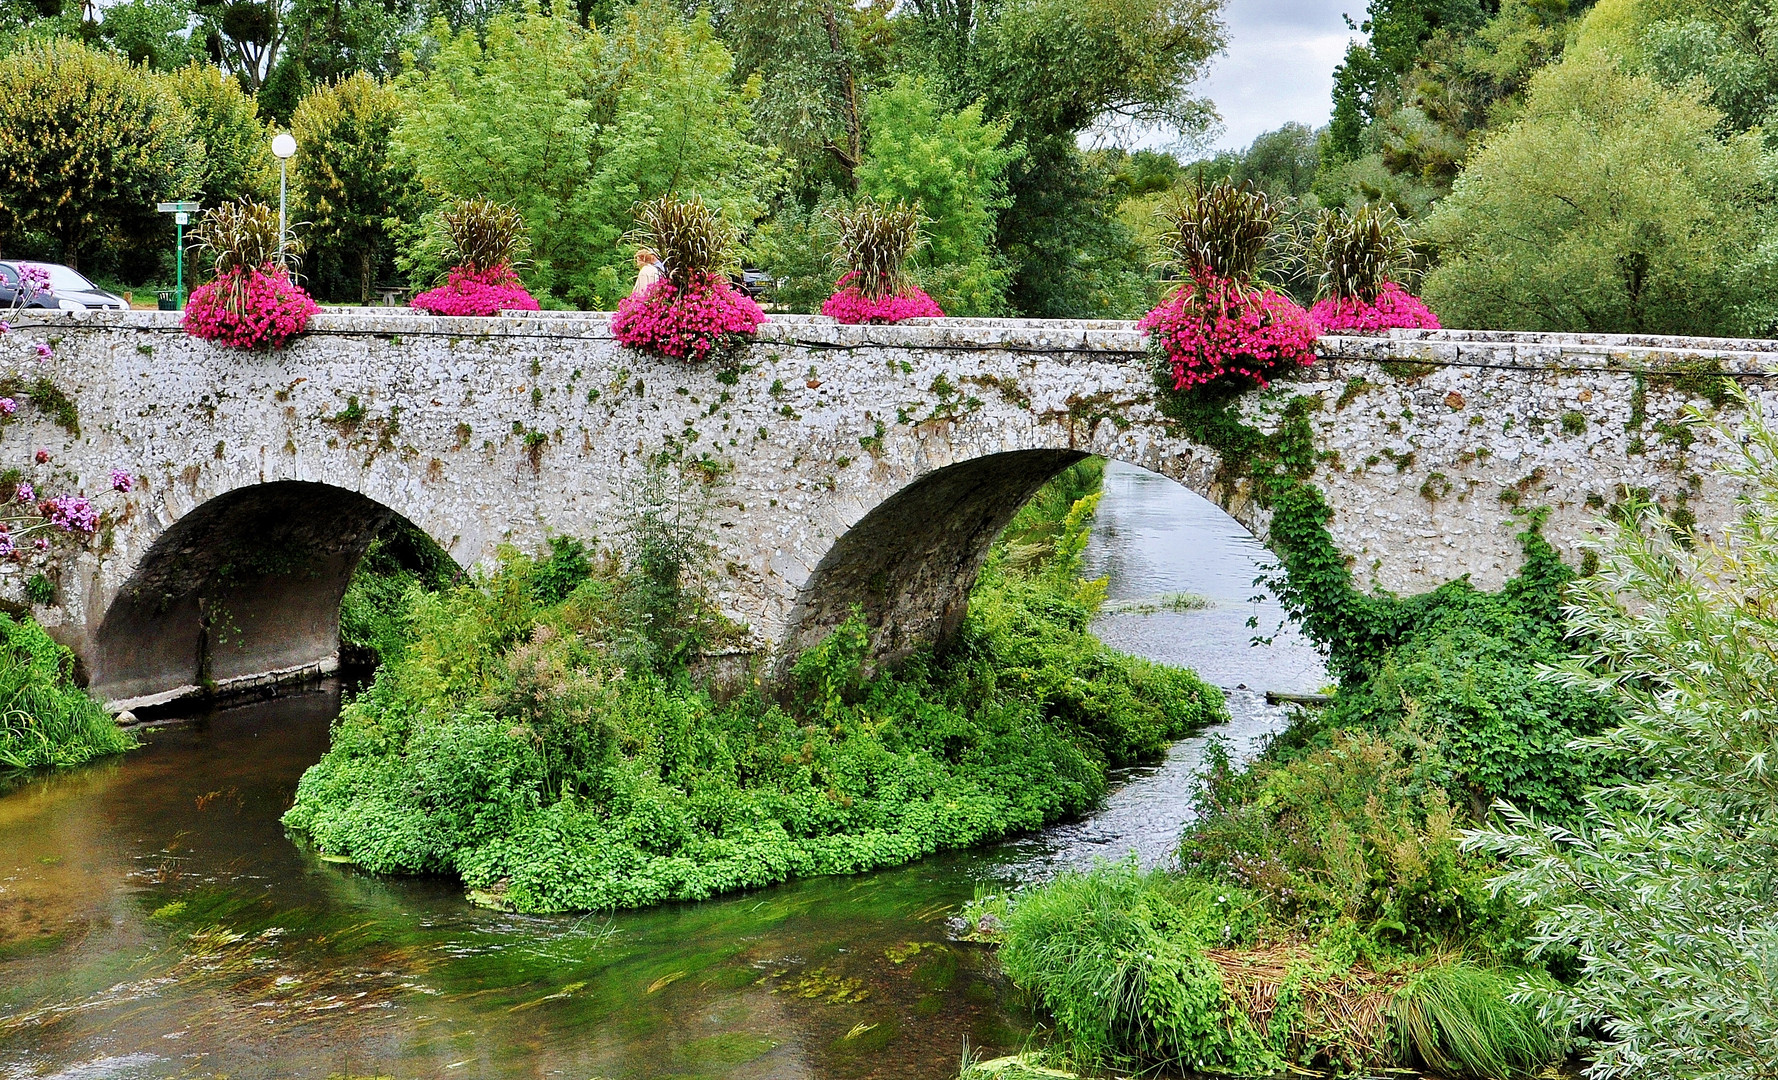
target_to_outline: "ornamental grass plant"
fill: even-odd
[[[900,202],[882,204],[867,198],[850,207],[837,207],[830,213],[838,232],[836,254],[844,270],[834,293],[822,306],[821,313],[847,324],[891,324],[915,317],[942,317],[941,308],[906,275],[906,262],[923,243],[919,208]]]
[[[1378,333],[1394,328],[1439,329],[1441,324],[1431,310],[1401,283],[1413,280],[1420,265],[1409,230],[1392,206],[1370,203],[1351,213],[1337,207],[1321,211],[1301,241],[1301,264],[1306,275],[1313,278],[1318,298],[1310,312],[1324,333]]]
[[[482,197],[452,202],[438,214],[445,255],[450,264],[446,283],[418,295],[410,302],[412,307],[437,315],[466,316],[494,316],[505,310],[538,311],[539,303],[524,287],[517,272],[529,247],[528,233],[518,209]]]
[[[230,347],[259,350],[280,348],[306,329],[309,320],[320,309],[280,262],[278,213],[270,207],[245,198],[207,210],[193,233],[193,248],[210,257],[213,279],[193,291],[181,323],[189,334]],[[293,235],[285,233],[282,256],[286,262],[299,258],[301,251]]]
[[[638,224],[628,238],[655,251],[664,265],[664,276],[643,295],[621,299],[610,326],[621,344],[659,357],[693,363],[713,359],[731,361],[749,343],[765,316],[754,299],[732,287],[725,275],[732,265],[736,239],[732,227],[722,220],[719,211],[695,196],[687,201],[670,194],[642,204],[637,210]]]

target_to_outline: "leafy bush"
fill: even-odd
[[[431,538],[401,518],[394,519],[375,536],[355,570],[342,601],[340,619],[342,661],[360,665],[375,665],[397,657],[407,642],[407,606],[409,590],[432,591],[448,586],[459,574],[455,563]]]
[[[119,729],[111,717],[73,681],[74,657],[69,650],[53,641],[37,622],[0,613],[0,765],[18,768],[63,767],[81,764],[98,757],[123,752],[137,745],[135,739]]]
[[[1269,941],[1261,903],[1239,888],[1162,870],[1143,872],[1130,863],[1065,874],[1041,888],[1013,894],[1005,910],[1000,962],[1015,983],[1033,992],[1055,1018],[1062,1050],[1087,1067],[1262,1074],[1306,1067],[1347,1073],[1422,1065],[1453,1076],[1499,1077],[1528,1072],[1558,1059],[1565,1047],[1564,1033],[1540,1021],[1534,1010],[1510,1000],[1517,987],[1513,974],[1434,954],[1375,966],[1288,941]]]
[[[1183,868],[1204,878],[1239,886],[1261,900],[1270,918],[1307,938],[1335,932],[1353,937],[1368,952],[1424,951],[1466,946],[1501,951],[1506,959],[1518,959],[1517,935],[1527,928],[1517,910],[1493,898],[1487,885],[1493,863],[1459,851],[1460,832],[1468,817],[1425,772],[1423,760],[1368,732],[1334,728],[1315,750],[1266,756],[1246,769],[1238,768],[1223,754],[1212,754],[1199,801],[1200,818],[1187,828],[1179,854]]]
[[[853,623],[799,660],[790,702],[772,703],[752,694],[720,705],[674,670],[629,664],[623,647],[653,573],[575,554],[563,544],[549,562],[577,564],[568,578],[510,551],[497,569],[437,594],[407,593],[407,643],[340,717],[329,754],[305,775],[285,822],[317,845],[379,872],[456,872],[482,901],[535,911],[636,906],[764,885],[798,875],[855,872],[1026,830],[1087,809],[1103,794],[1107,767],[1159,754],[1166,741],[1223,716],[1220,694],[1191,676],[1113,654],[1084,631],[1101,591],[1039,559],[1030,573],[1009,571],[1004,549],[991,558],[959,639],[942,660],[922,652],[894,671],[863,677],[864,633]],[[1072,518],[1053,530],[1055,557],[1077,567],[1089,513],[1071,505]],[[588,576],[559,596],[583,566]]]

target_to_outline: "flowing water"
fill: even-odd
[[[945,919],[977,891],[1131,854],[1148,865],[1164,861],[1190,809],[1190,779],[1203,739],[1180,742],[1164,764],[1128,772],[1098,815],[1014,842],[869,875],[809,880],[721,900],[612,915],[530,918],[475,909],[448,879],[382,879],[318,860],[289,843],[277,822],[303,769],[324,753],[337,686],[211,713],[190,724],[150,731],[145,748],[116,760],[46,778],[19,780],[0,799],[0,1080],[131,1077],[764,1077],[950,1077],[966,1044],[990,1055],[1014,1051],[1042,1032],[984,949],[947,941]],[[1230,692],[1233,723],[1217,732],[1242,752],[1282,722],[1256,690],[1311,690],[1325,680],[1313,651],[1288,631],[1264,648],[1249,647],[1248,616],[1276,624],[1277,604],[1249,601],[1263,550],[1224,514],[1169,481],[1112,464],[1088,561],[1123,602],[1189,591],[1210,601],[1198,611],[1106,614],[1097,629],[1118,647],[1194,667]]]

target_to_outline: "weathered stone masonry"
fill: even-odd
[[[946,320],[895,327],[844,327],[817,317],[773,317],[738,373],[666,363],[615,346],[603,316],[547,313],[494,320],[379,312],[326,312],[285,352],[246,354],[187,338],[171,314],[139,312],[27,317],[0,341],[0,364],[24,383],[47,375],[79,408],[78,438],[27,404],[0,429],[0,469],[19,467],[44,490],[104,491],[112,467],[139,477],[137,489],[97,500],[107,517],[94,541],[0,567],[0,597],[22,604],[28,576],[52,572],[57,600],[35,614],[82,657],[95,692],[120,704],[323,669],[337,652],[337,604],[362,549],[391,512],[405,516],[467,565],[491,559],[501,543],[534,550],[551,534],[613,538],[625,487],[655,458],[707,485],[715,511],[717,599],[762,651],[788,655],[861,607],[873,625],[878,653],[891,658],[954,627],[989,541],[1037,486],[1084,454],[1104,454],[1162,473],[1215,500],[1261,537],[1267,522],[1242,483],[1218,487],[1216,453],[1188,442],[1162,419],[1131,323]],[[1294,395],[1310,395],[1333,533],[1364,583],[1410,593],[1465,573],[1491,587],[1514,571],[1524,510],[1549,506],[1545,531],[1572,560],[1601,512],[1636,488],[1692,515],[1707,536],[1731,518],[1734,494],[1709,474],[1727,448],[1673,426],[1687,400],[1711,381],[1673,373],[1721,366],[1770,402],[1762,372],[1778,370],[1778,343],[1409,332],[1387,339],[1328,338],[1309,377],[1251,397],[1243,408],[1263,427]],[[51,343],[54,358],[39,364],[32,345]]]

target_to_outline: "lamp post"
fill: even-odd
[[[176,310],[183,310],[185,296],[183,285],[183,263],[184,259],[183,232],[184,226],[189,223],[190,215],[200,211],[200,205],[197,201],[157,202],[157,211],[165,213],[173,213],[176,226],[176,293],[175,298]]]
[[[278,261],[280,268],[286,268],[285,251],[285,241],[287,229],[287,161],[297,151],[297,144],[293,136],[287,132],[281,132],[272,141],[272,152],[280,161],[280,195],[278,249]]]

